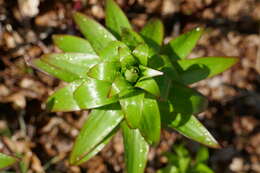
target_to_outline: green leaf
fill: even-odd
[[[113,81],[111,89],[109,95],[109,97],[111,97],[115,95],[120,94],[120,96],[124,96],[122,95],[129,93],[127,92],[131,92],[133,88],[131,84],[124,79],[120,74],[119,77],[118,75],[114,81]]]
[[[125,116],[126,121],[131,128],[138,128],[139,126],[142,114],[143,106],[144,93],[137,90],[135,90],[135,91],[127,95],[120,99],[120,101],[119,101],[123,112]]]
[[[160,97],[160,91],[159,87],[157,83],[153,78],[149,78],[149,79],[142,80],[137,82],[135,86],[136,87],[142,89],[155,96]]]
[[[100,63],[92,67],[87,73],[89,77],[100,80],[109,82],[113,82],[115,78],[118,74],[119,72],[120,66],[119,62],[102,62],[104,63]]]
[[[86,160],[86,156],[95,150],[97,150],[97,146],[103,145],[104,141],[109,135],[118,125],[122,120],[123,119],[123,115],[118,105],[111,105],[108,107],[104,107],[101,109],[96,109],[91,112],[88,119],[87,119],[78,136],[74,145],[72,152],[70,156],[70,163],[74,165],[76,165],[80,164],[82,159]]]
[[[162,21],[158,19],[151,19],[153,20],[149,20],[148,22],[141,31],[140,33],[143,38],[147,44],[151,47],[152,47],[155,52],[159,52],[160,48],[161,44],[162,45],[164,34],[164,27]]]
[[[99,56],[106,61],[112,61],[110,62],[118,61],[120,60],[119,51],[119,49],[126,49],[125,51],[129,50],[128,51],[129,53],[127,54],[131,54],[130,50],[128,48],[123,42],[117,41],[113,41],[111,42],[103,49],[99,52]]]
[[[191,84],[199,81],[216,75],[226,70],[238,62],[238,58],[224,57],[202,57],[200,58],[191,59],[185,60],[179,60],[178,63],[182,71],[180,74],[184,84]]]
[[[146,164],[149,150],[149,144],[148,144],[140,133],[138,129],[130,129],[127,124],[123,122],[121,128],[122,126],[124,144],[125,152],[125,160],[127,173],[143,173],[145,169]]]
[[[132,55],[128,48],[119,48],[118,53],[119,51],[120,63],[121,63],[122,71],[124,71],[129,67],[133,66],[138,63],[137,62],[136,60]]]
[[[106,144],[108,144],[117,131],[118,130],[117,126],[116,128],[114,128],[112,132],[105,137],[102,141],[87,154],[79,161],[78,160],[77,165],[79,165],[87,161],[97,154],[99,152],[104,148]]]
[[[157,102],[155,99],[149,98],[144,98],[143,103],[142,116],[140,121],[140,125],[139,129],[141,133],[144,137],[146,141],[150,144],[156,144],[158,143],[160,139],[161,125],[160,117],[160,113]]]
[[[130,23],[129,22],[127,18],[123,12],[120,8],[114,1],[115,0],[106,0],[106,8],[105,13],[106,11],[106,18],[105,16],[106,25],[117,38],[120,39],[121,34],[122,30],[122,28],[127,28],[131,29],[132,28]]]
[[[60,89],[55,92],[48,98],[47,103],[47,108],[52,111],[54,112],[58,112],[60,111],[64,112],[69,111],[75,111],[80,110],[80,108],[75,99],[73,94],[78,87],[82,84],[82,81],[75,81],[71,83],[70,83],[66,86],[65,87]]]
[[[10,166],[17,162],[17,159],[13,157],[6,155],[2,153],[0,153],[0,169],[2,169]]]
[[[197,42],[201,36],[203,32],[203,29],[201,28],[196,28],[192,30],[184,34],[183,34],[172,40],[166,45],[165,45],[163,49],[166,54],[171,57],[172,61],[173,60],[183,59],[187,57],[187,56],[192,50],[195,46]]]
[[[67,82],[71,82],[76,80],[78,79],[87,78],[87,72],[89,68],[96,64],[100,61],[98,56],[92,54],[72,53],[63,53],[61,54],[48,54],[44,55],[39,59],[35,59],[32,61],[33,65],[42,70],[58,78]]]
[[[139,60],[140,64],[145,65],[143,66],[147,66],[149,53],[149,47],[145,44],[141,44],[137,46],[133,51],[134,52],[132,52],[135,57]]]
[[[181,113],[182,115],[186,115],[197,114],[203,111],[207,108],[208,103],[207,98],[195,90],[184,85],[176,83],[173,83],[172,87],[171,87],[169,96],[168,98],[172,105],[175,113]]]
[[[155,173],[180,173],[176,166],[170,165],[166,167],[161,169]]]
[[[57,46],[63,51],[66,52],[85,53],[90,54],[96,54],[94,50],[88,41],[79,37],[74,36],[70,35],[55,35],[52,37],[55,44]]]
[[[141,71],[141,76],[139,80],[143,80],[149,78],[156,77],[154,76],[159,76],[163,75],[163,72],[156,70],[140,65],[139,68]]]
[[[196,164],[201,163],[205,162],[204,163],[209,159],[209,153],[207,148],[202,146],[201,146],[197,152],[196,157]]]
[[[84,14],[77,12],[75,12],[73,18],[74,16],[74,20],[79,27],[80,30],[83,34],[88,40],[91,44],[95,51],[98,52],[107,46],[111,41],[115,41],[116,39],[112,34],[101,25],[94,20],[89,17],[84,15]]]
[[[192,167],[191,173],[213,173],[215,172],[206,165],[202,163],[201,163],[197,165],[193,168]]]
[[[109,97],[110,87],[111,89],[111,83],[89,78],[80,85],[74,93],[74,97],[81,109],[90,109],[95,108],[109,104],[114,103],[118,101],[117,97]]]
[[[145,44],[145,41],[143,39],[138,33],[131,29],[127,28],[123,28],[122,33],[122,41],[132,50],[136,47],[141,44]]]

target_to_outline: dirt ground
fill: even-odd
[[[51,39],[52,34],[80,34],[72,20],[72,11],[80,11],[93,17],[104,24],[104,1],[94,0],[0,0],[0,148],[0,152],[9,153],[18,153],[23,159],[23,165],[17,165],[10,170],[14,172],[22,172],[24,165],[28,166],[28,172],[38,172],[77,173],[81,172],[96,173],[106,173],[123,172],[124,168],[122,139],[119,133],[104,150],[88,162],[79,167],[70,166],[66,160],[74,140],[87,116],[87,111],[71,113],[46,113],[44,100],[58,87],[64,84],[58,80],[27,66],[26,63],[29,59],[38,57],[45,53],[59,51],[53,45]],[[240,63],[228,71],[216,77],[200,82],[194,86],[209,98],[209,108],[205,112],[198,115],[200,119],[224,147],[218,150],[210,148],[210,156],[209,165],[218,173],[230,173],[260,172],[260,32],[260,0],[255,0],[117,0],[137,30],[141,29],[148,19],[155,17],[162,19],[165,25],[166,42],[172,38],[196,26],[203,26],[207,28],[206,32],[192,53],[189,57],[212,56],[232,56],[239,57]],[[198,144],[187,139],[172,130],[163,130],[160,144],[155,148],[151,148],[146,173],[153,173],[166,164],[166,159],[161,154],[171,149],[172,144],[176,142],[185,141],[189,149],[194,152]]]

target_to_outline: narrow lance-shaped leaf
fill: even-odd
[[[74,93],[74,97],[78,104],[81,109],[89,109],[96,108],[113,103],[114,103],[118,101],[117,97],[109,97],[110,87],[111,89],[111,83],[90,78],[86,80],[85,80],[77,89]]]
[[[113,82],[116,76],[117,76],[119,72],[120,66],[119,62],[102,62],[92,67],[88,72],[88,76],[92,78],[100,80],[109,82]]]
[[[85,156],[91,152],[92,152],[100,145],[104,142],[104,140],[117,126],[121,121],[123,119],[123,115],[118,105],[114,105],[112,106],[106,107],[102,109],[96,109],[92,111],[81,130],[77,138],[70,156],[70,163],[75,165],[80,164],[82,159],[86,159]]]
[[[81,13],[76,12],[74,15],[74,20],[83,34],[88,40],[91,44],[95,51],[98,52],[100,51],[108,45],[111,41],[115,41],[116,39],[112,34],[101,25],[94,20],[88,17]]]
[[[79,165],[82,164],[87,161],[94,156],[104,148],[106,144],[108,144],[112,138],[118,130],[118,127],[117,127],[113,129],[113,131],[108,134],[102,141],[87,154],[79,161],[75,164]]]
[[[172,40],[166,45],[165,45],[163,49],[166,54],[171,57],[172,61],[173,60],[183,59],[187,57],[187,56],[192,50],[195,46],[197,42],[201,36],[203,32],[203,29],[199,28],[196,28],[192,30],[184,34],[183,34]]]
[[[73,94],[77,88],[79,86],[83,83],[82,82],[80,79],[79,81],[75,81],[60,89],[55,92],[48,98],[47,103],[47,108],[51,111],[56,112],[60,111],[64,112],[69,111],[75,111],[80,110],[80,108],[75,99]]]
[[[0,171],[2,169],[10,166],[17,162],[17,159],[13,157],[6,155],[2,153],[0,153]]]
[[[130,129],[126,123],[124,121],[121,125],[123,133],[124,146],[125,156],[125,160],[127,173],[143,173],[145,169],[146,164],[149,150],[149,144],[148,144],[140,133],[138,129]]]
[[[199,81],[216,75],[226,70],[238,62],[238,58],[224,57],[202,57],[200,58],[191,59],[183,60],[179,60],[178,63],[182,71],[180,75],[184,84],[191,84]]]
[[[94,54],[94,55],[96,54],[94,50],[88,41],[79,37],[70,35],[55,35],[52,37],[55,44],[55,45],[59,47],[62,51],[67,52],[83,53]]]
[[[122,42],[118,41],[113,41],[109,43],[105,48],[100,51],[99,50],[99,54],[100,58],[106,61],[110,61],[112,62],[120,60],[119,51],[119,49],[124,49],[128,50],[129,54],[131,53],[127,46]]]
[[[144,93],[137,90],[135,90],[135,91],[127,95],[120,99],[120,101],[119,101],[126,120],[128,124],[131,128],[138,128],[141,118],[142,114],[143,106]]]
[[[153,20],[149,20],[148,22],[141,31],[140,33],[143,38],[147,44],[151,47],[152,47],[155,52],[159,52],[161,44],[162,44],[164,35],[164,28],[162,23],[161,20],[157,19],[151,19]]]
[[[160,113],[157,102],[155,99],[150,98],[146,97],[145,99],[144,97],[143,103],[142,116],[140,121],[140,125],[139,129],[141,133],[144,137],[146,141],[150,144],[156,144],[159,142],[160,138],[161,126]]]
[[[151,94],[155,96],[160,97],[160,89],[157,83],[153,78],[149,78],[149,79],[142,80],[137,82],[135,86],[136,87],[142,89]]]
[[[185,136],[193,140],[213,148],[218,148],[220,147],[216,140],[214,138],[202,124],[198,121],[194,115],[185,114],[177,113],[172,110],[174,110],[173,106],[169,103],[165,102],[160,102],[160,108],[162,123],[166,126],[173,128]]]
[[[154,77],[156,76],[160,76],[163,75],[163,72],[156,70],[140,65],[139,67],[141,71],[141,76],[139,80],[141,80]]]
[[[132,50],[136,47],[141,44],[145,44],[145,42],[141,36],[136,32],[133,30],[128,28],[124,28],[122,31],[122,41]]]
[[[91,54],[75,53],[63,53],[61,54],[48,54],[44,55],[39,59],[35,59],[32,61],[33,65],[42,70],[58,78],[67,82],[71,82],[76,80],[78,79],[87,78],[86,74],[90,67],[91,67],[96,64],[100,61],[99,57],[96,55]]]
[[[106,11],[106,15],[105,22],[106,20],[106,25],[117,38],[119,39],[121,35],[122,29],[123,28],[127,28],[131,29],[132,28],[130,23],[129,22],[127,18],[123,12],[120,8],[114,1],[115,0],[106,0],[106,8],[105,13]]]

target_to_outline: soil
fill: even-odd
[[[55,89],[65,84],[58,80],[28,66],[27,62],[33,58],[37,58],[46,53],[59,51],[53,44],[51,38],[52,34],[66,34],[81,35],[72,20],[72,12],[79,11],[89,15],[104,24],[104,1],[94,0],[0,0],[0,136],[0,152],[12,154],[17,153],[21,156],[24,164],[28,166],[27,172],[42,172],[77,173],[81,172],[96,173],[106,173],[123,172],[124,168],[122,139],[120,134],[116,135],[112,141],[96,156],[86,163],[80,166],[69,166],[67,159],[74,140],[88,114],[87,111],[68,113],[49,113],[45,111],[45,100]],[[199,118],[222,145],[222,149],[210,149],[210,157],[209,164],[216,173],[229,173],[260,172],[260,75],[260,0],[254,0],[118,0],[118,2],[129,18],[137,31],[151,18],[156,17],[161,19],[165,25],[165,42],[178,35],[196,26],[203,26],[207,28],[205,33],[197,46],[190,55],[190,58],[206,56],[234,56],[240,59],[239,63],[230,70],[213,78],[202,81],[192,86],[196,88],[209,98],[209,106],[206,111],[198,115]],[[160,145],[151,149],[146,172],[151,173],[166,165],[167,161],[163,155],[164,152],[169,151],[174,143],[185,142],[190,151],[195,152],[199,145],[171,130],[163,130]],[[14,172],[22,172],[21,166],[17,165],[9,169]]]

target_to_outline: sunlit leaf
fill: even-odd
[[[137,90],[133,92],[120,99],[120,104],[126,120],[128,124],[131,128],[135,128],[139,127],[140,122],[142,114],[143,106],[144,93]]]
[[[182,71],[181,71],[180,75],[184,84],[191,84],[199,81],[216,75],[226,70],[238,62],[238,58],[224,57],[203,57],[201,58],[190,59],[180,60],[178,61],[178,65],[179,65]]]
[[[101,109],[97,109],[93,110],[84,124],[77,138],[70,156],[70,163],[74,165],[76,165],[80,164],[82,159],[86,159],[85,156],[90,153],[95,151],[98,146],[103,145],[104,140],[117,126],[122,120],[123,119],[123,115],[118,105],[112,105],[114,106],[105,107]]]
[[[87,72],[90,68],[91,67],[98,63],[100,60],[98,56],[92,54],[72,53],[63,53],[61,54],[48,54],[44,55],[39,59],[34,59],[32,63],[33,63],[33,65],[42,70],[54,76],[67,82],[71,82],[76,80],[78,79],[87,78]]]
[[[147,160],[149,148],[149,144],[148,144],[140,133],[138,129],[130,129],[127,124],[123,122],[121,126],[122,127],[124,143],[125,155],[125,160],[127,173],[142,173],[144,172]]]
[[[155,96],[160,97],[160,89],[157,83],[153,78],[149,78],[149,79],[142,80],[137,82],[135,86],[135,87],[140,88]]]
[[[206,165],[202,163],[201,163],[197,165],[193,168],[192,169],[192,173],[213,173],[215,172]]]
[[[135,48],[132,53],[133,53],[134,56],[139,60],[140,64],[144,65],[145,66],[147,65],[148,61],[149,51],[149,47],[145,44],[141,44]]]
[[[116,77],[112,84],[111,89],[109,95],[109,97],[111,97],[115,95],[120,94],[120,96],[123,96],[125,94],[129,94],[127,93],[131,91],[131,89],[133,89],[132,85],[127,81],[120,75]]]
[[[162,23],[161,20],[157,19],[153,19],[149,21],[148,22],[141,31],[140,33],[143,38],[148,45],[153,48],[155,52],[159,52],[160,48],[161,44],[162,45],[164,33],[164,28]]]
[[[101,25],[94,20],[87,16],[81,13],[77,12],[75,12],[73,18],[74,16],[74,20],[79,27],[80,30],[83,34],[88,40],[91,44],[95,51],[98,52],[107,46],[111,41],[115,41],[116,39],[112,34]]]
[[[132,28],[130,23],[129,22],[127,18],[123,12],[120,8],[114,1],[115,0],[106,0],[106,8],[105,13],[106,11],[106,15],[105,22],[106,20],[106,25],[111,31],[118,39],[120,38],[122,30],[122,28]]]
[[[191,139],[210,147],[216,148],[220,147],[216,140],[214,138],[206,128],[198,121],[194,115],[183,114],[179,113],[178,114],[174,113],[172,105],[168,103],[164,103],[160,102],[160,107],[162,122],[167,126],[173,128],[179,132],[183,135]]]
[[[87,154],[79,161],[78,160],[77,165],[79,165],[87,161],[92,157],[94,156],[104,148],[106,144],[108,144],[117,131],[118,130],[117,126],[116,128],[114,128],[112,132],[109,133],[111,134],[109,134],[97,145]]]
[[[17,159],[13,157],[6,155],[2,153],[0,153],[0,171],[2,169],[10,166],[17,162]]]
[[[81,109],[88,109],[100,107],[108,104],[115,103],[118,99],[115,97],[109,97],[110,87],[111,89],[111,83],[89,78],[80,85],[74,93],[74,97],[78,104]]]
[[[150,98],[146,97],[145,99],[144,97],[143,103],[142,116],[140,121],[140,125],[139,129],[141,133],[144,137],[146,141],[150,144],[156,144],[158,143],[160,139],[161,125],[160,117],[160,113],[157,102],[155,99]]]
[[[88,76],[93,78],[96,79],[109,82],[113,82],[114,81],[116,76],[117,76],[119,72],[120,66],[119,62],[103,62],[96,65],[91,68],[90,69],[87,74],[88,74]]]
[[[47,103],[47,108],[52,111],[54,112],[63,111],[61,112],[70,111],[75,111],[80,110],[80,108],[75,99],[73,94],[79,85],[80,86],[82,83],[82,81],[78,80],[80,81],[75,81],[60,89],[55,92],[48,98]]]
[[[203,32],[203,29],[201,28],[196,28],[192,30],[184,34],[183,34],[172,40],[164,47],[164,52],[168,54],[171,58],[173,60],[183,59],[187,57],[187,56],[192,50],[195,46],[197,42],[201,36]]]
[[[70,35],[55,35],[52,37],[55,44],[57,46],[63,51],[66,52],[85,53],[92,54],[96,54],[94,50],[88,41],[79,37],[74,36]]]
[[[118,61],[120,60],[119,51],[119,49],[127,49],[124,51],[127,51],[128,49],[129,55],[131,53],[127,46],[122,42],[118,41],[113,41],[111,42],[104,48],[100,51],[99,50],[99,54],[100,58],[101,58],[106,61],[112,61],[110,62]]]
[[[143,80],[149,78],[156,77],[154,76],[159,76],[163,75],[163,72],[156,70],[140,65],[139,67],[141,71],[141,76],[139,80]]]

